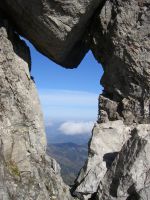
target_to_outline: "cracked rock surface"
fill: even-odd
[[[82,1],[78,0],[33,0],[29,1],[17,0],[12,1],[8,0],[4,0],[0,5],[1,15],[0,22],[0,111],[0,194],[4,200],[46,200],[50,199],[63,200],[71,200],[76,198],[82,200],[150,200],[150,147],[149,143],[150,139],[150,28],[149,24],[150,20],[150,4],[149,0],[86,0]],[[98,120],[93,129],[92,137],[89,143],[89,153],[87,161],[81,170],[70,193],[68,188],[63,182],[60,175],[60,169],[57,163],[51,158],[47,157],[45,153],[46,143],[43,125],[43,120],[35,87],[29,73],[31,60],[29,50],[23,41],[20,40],[16,32],[20,33],[32,42],[37,49],[51,59],[65,67],[73,68],[78,65],[88,50],[91,49],[97,61],[103,65],[104,73],[101,82],[104,87],[104,91],[99,97],[99,101]],[[7,17],[8,20],[4,20],[3,16]]]
[[[97,60],[103,65],[104,73],[101,82],[104,87],[104,91],[99,98],[99,113],[98,124],[94,127],[92,137],[89,146],[89,154],[88,159],[84,166],[80,172],[71,193],[82,200],[144,200],[149,200],[150,190],[149,186],[150,180],[150,174],[149,170],[150,166],[149,148],[150,126],[150,51],[150,2],[146,0],[128,0],[124,1],[120,0],[106,0],[96,17],[91,29],[92,41],[91,48]]]
[[[146,200],[150,199],[150,154],[149,156],[150,148],[150,125],[141,124],[135,127],[137,128],[132,129],[130,137],[125,143],[116,158],[111,167],[107,172],[104,177],[100,182],[97,195],[96,196],[96,200],[116,200],[114,199],[121,200]]]
[[[29,70],[30,66],[30,52],[24,41],[20,40],[18,35],[13,30],[7,20],[1,18],[0,21],[0,76],[0,147],[0,199],[7,200],[30,200],[28,199],[45,200],[53,199],[62,200],[71,200],[72,198],[69,193],[69,189],[63,182],[60,175],[60,169],[55,160],[46,156],[45,152],[46,146],[46,141],[42,115],[39,101],[35,85],[30,76]]]
[[[37,49],[51,59],[58,63],[67,67],[73,67],[78,65],[82,59],[89,48],[86,40],[84,40],[84,35],[86,35],[87,29],[90,24],[90,19],[99,5],[102,0],[38,0],[32,0],[28,1],[20,0],[13,0],[13,4],[11,0],[4,0],[3,3],[0,3],[0,8],[5,12],[16,27],[19,32],[25,37],[32,42]]]
[[[149,24],[150,18],[150,4],[149,0],[128,0],[124,1],[120,0],[113,0],[111,1],[106,1],[102,9],[95,19],[95,23],[93,25],[93,36],[92,49],[96,58],[103,66],[104,72],[101,83],[104,87],[104,91],[100,99],[100,110],[106,111],[109,120],[115,120],[122,119],[126,124],[139,123],[150,123],[150,113],[149,107],[150,103],[150,33],[150,28]]]
[[[131,128],[123,124],[124,123],[120,120],[117,121],[99,124],[95,124],[91,140],[89,143],[89,152],[88,159],[85,165],[81,170],[79,176],[76,181],[76,188],[74,192],[76,194],[80,193],[88,195],[92,194],[96,192],[100,181],[104,176],[108,168],[109,169],[111,165],[111,164],[121,149],[124,143],[129,137],[130,131],[131,133]]]

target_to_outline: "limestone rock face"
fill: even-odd
[[[99,98],[99,117],[97,123],[94,128],[92,137],[89,143],[89,158],[80,172],[71,191],[74,196],[81,200],[146,200],[150,199],[150,143],[150,28],[149,24],[150,18],[150,4],[149,0],[57,0],[33,0],[29,1],[17,0],[12,1],[8,0],[4,0],[0,5],[1,15],[6,16],[13,25],[14,31],[5,19],[0,20],[0,66],[0,107],[1,111],[0,116],[0,194],[4,200],[27,200],[31,199],[42,200],[54,199],[61,200],[68,200],[75,199],[69,194],[69,189],[63,182],[60,176],[60,170],[58,164],[52,159],[45,155],[46,144],[42,117],[35,87],[29,73],[30,65],[30,56],[28,48],[17,36],[16,31],[26,37],[34,44],[37,49],[50,58],[66,67],[73,67],[79,64],[89,47],[94,54],[96,59],[103,65],[104,73],[101,82],[104,87],[104,91]]]
[[[110,1],[106,1],[100,13],[96,18],[93,27],[93,36],[92,49],[98,61],[102,63],[104,69],[104,73],[101,82],[104,87],[104,91],[101,97],[100,109],[107,112],[108,118],[111,120],[123,119],[127,124],[132,124],[133,122],[142,123],[149,123],[150,115],[149,105],[150,105],[150,56],[150,37],[149,39],[150,28],[149,24],[150,18],[149,0],[129,0],[125,1],[119,0],[114,0]]]
[[[100,124],[96,124],[93,130],[93,133],[91,141],[89,145],[89,153],[88,160],[83,168],[82,168],[73,188],[72,193],[80,199],[89,200],[133,200],[137,200],[141,199],[148,200],[150,197],[150,174],[149,170],[150,162],[150,157],[149,153],[150,149],[150,124],[142,124],[129,127],[129,126],[124,125],[122,121],[115,121],[113,122],[104,123]]]
[[[123,124],[124,123],[120,120],[117,121],[99,124],[95,124],[91,140],[89,143],[89,153],[87,162],[83,168],[81,170],[79,176],[76,181],[76,188],[74,192],[74,194],[78,194],[79,193],[88,195],[96,192],[100,181],[104,176],[108,168],[109,169],[111,165],[111,164],[121,149],[124,143],[124,141],[126,141],[130,134],[131,128]]]
[[[84,166],[81,170],[75,182],[74,188],[72,190],[72,194],[83,200],[145,200],[150,199],[150,174],[149,170],[150,166],[149,148],[150,126],[150,37],[150,28],[149,24],[150,18],[150,2],[147,0],[114,0],[108,1],[106,0],[95,17],[95,21],[92,26],[91,32],[92,38],[91,48],[97,60],[103,65],[104,73],[101,82],[104,87],[104,91],[99,98],[99,115],[98,122],[93,130],[93,134],[89,146],[89,154],[88,159]]]
[[[13,2],[9,0],[5,0],[0,4],[0,8],[7,14],[10,19],[15,25],[20,34],[21,34],[33,43],[36,48],[41,52],[56,62],[67,67],[72,67],[78,65],[89,48],[87,42],[84,37],[90,24],[90,19],[99,5],[102,0],[82,0],[84,1],[76,0],[32,0],[28,1],[20,0],[13,0]]]
[[[75,187],[73,189],[73,195],[77,196],[79,199],[90,200],[144,200],[148,200],[150,197],[150,174],[149,170],[150,162],[150,158],[149,154],[150,148],[150,124],[142,124],[135,126],[130,127],[125,125],[120,121],[115,121],[113,122],[106,123],[99,125],[97,124],[93,130],[93,134],[90,146],[88,160],[84,167],[81,171],[78,178],[77,178]]]
[[[111,167],[107,172],[102,181],[100,182],[96,199],[99,200],[115,200],[113,199],[122,200],[133,200],[135,199],[146,200],[150,199],[150,174],[149,170],[150,164],[150,153],[149,155],[150,147],[150,125],[139,125],[131,131],[131,136],[123,146],[121,150],[117,156]]]
[[[56,161],[50,158],[45,155],[46,143],[43,121],[40,105],[35,86],[33,80],[31,79],[29,71],[31,62],[29,49],[13,30],[7,20],[1,18],[0,21],[0,112],[0,186],[0,199],[7,200],[27,200],[31,199],[42,200],[56,199],[61,200],[70,200],[72,199],[68,191],[68,187],[63,182],[60,176],[60,169]]]

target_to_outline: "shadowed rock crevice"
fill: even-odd
[[[109,170],[113,162],[118,154],[118,152],[111,152],[113,153],[108,153],[104,154],[103,159],[103,161],[107,162],[106,163],[107,170],[108,168]]]
[[[137,192],[135,188],[134,183],[128,190],[129,195],[131,195],[125,200],[140,200],[140,196]]]

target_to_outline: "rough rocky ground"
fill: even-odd
[[[3,199],[13,199],[17,200],[30,199],[47,199],[68,200],[72,199],[68,187],[64,185],[60,176],[59,168],[55,161],[45,155],[45,149],[46,145],[43,127],[43,121],[37,96],[34,84],[30,77],[29,71],[30,65],[30,58],[29,51],[25,44],[19,39],[16,32],[20,33],[29,39],[39,50],[50,58],[66,67],[75,67],[81,60],[87,51],[91,49],[94,54],[96,59],[103,65],[104,73],[101,82],[104,87],[104,90],[99,99],[99,116],[98,121],[93,130],[93,135],[89,145],[89,154],[88,161],[81,171],[71,192],[75,196],[79,199],[84,200],[148,200],[150,197],[150,170],[149,144],[150,130],[150,28],[149,24],[150,20],[150,4],[149,0],[100,0],[68,1],[55,0],[51,1],[45,0],[32,1],[15,0],[12,2],[8,0],[4,0],[0,5],[0,10],[7,19],[0,17],[0,63],[1,67],[0,72],[1,79],[0,80],[0,107],[1,111],[0,120],[0,126],[1,130],[0,135],[0,167],[1,171],[0,182],[0,189]]]

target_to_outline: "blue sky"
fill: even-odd
[[[59,121],[64,122],[64,124],[61,124],[60,128],[65,127],[65,122],[66,123],[70,123],[74,128],[76,130],[81,127],[79,125],[83,127],[83,123],[87,123],[91,124],[92,121],[96,121],[97,113],[97,103],[98,95],[102,92],[102,88],[100,85],[100,79],[103,73],[101,65],[97,63],[93,56],[91,52],[88,53],[79,66],[75,69],[66,69],[56,64],[35,50],[35,48],[27,41],[29,48],[30,46],[32,61],[32,69],[31,73],[34,78],[39,94],[44,114],[45,122],[46,126],[51,126],[55,121]]]

